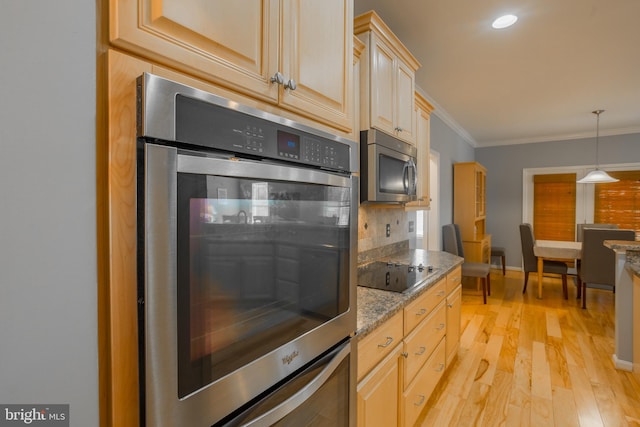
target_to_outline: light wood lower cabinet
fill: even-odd
[[[401,426],[413,426],[421,412],[425,409],[427,401],[445,372],[445,341],[444,337],[430,356],[426,363],[413,380],[404,390],[401,409],[402,421]]]
[[[363,380],[359,382],[357,389],[357,423],[358,427],[387,427],[397,425],[398,417],[398,412],[399,370],[398,358],[400,357],[401,347],[397,344],[393,351],[377,365]]]
[[[446,297],[446,323],[447,327],[446,334],[446,362],[448,368],[457,354],[459,347],[461,327],[461,300],[462,288],[460,283],[457,288]]]
[[[491,259],[490,257],[491,247],[491,235],[486,233],[483,237],[477,240],[463,240],[463,246],[465,258],[468,261],[473,262],[490,263]]]
[[[460,333],[460,316],[461,270],[458,266],[443,278],[364,338],[358,344],[358,367],[357,408],[358,426],[412,426],[426,407],[426,403],[458,350]]]

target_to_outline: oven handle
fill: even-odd
[[[351,346],[348,342],[332,359],[322,371],[313,380],[298,391],[289,398],[279,405],[273,408],[262,415],[248,422],[243,426],[258,426],[271,425],[283,418],[297,408],[303,404],[319,390],[322,385],[326,382],[344,359],[349,356],[351,350]]]

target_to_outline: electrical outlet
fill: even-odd
[[[391,224],[386,224],[386,237],[390,237],[391,232],[390,225]]]

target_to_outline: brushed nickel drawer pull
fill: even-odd
[[[416,316],[420,316],[425,314],[427,310],[424,308],[423,308],[417,312],[416,315]]]
[[[420,347],[420,351],[415,353],[416,356],[420,356],[424,354],[426,350],[426,347],[422,346],[424,347]]]
[[[394,340],[393,337],[388,337],[390,336],[386,337],[387,340],[385,344],[378,344],[378,347],[383,348],[385,348],[389,346],[393,341]]]
[[[446,364],[442,363],[438,366],[438,368],[434,370],[437,372],[442,372],[445,366],[445,365]]]
[[[416,406],[421,406],[424,402],[426,398],[426,396],[424,395],[417,395],[420,397],[420,401],[413,404]]]
[[[437,296],[440,297],[444,296],[445,295],[445,291],[443,290],[442,290],[438,292]]]
[[[439,326],[434,328],[435,330],[440,331],[445,328],[445,324],[443,323],[442,322]]]

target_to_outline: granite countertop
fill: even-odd
[[[456,267],[462,264],[463,258],[445,252],[416,249],[399,252],[379,259],[381,261],[392,261],[416,265],[420,264],[433,266],[433,274],[429,275],[425,281],[402,293],[375,289],[357,286],[357,324],[356,339],[361,339],[387,320],[445,276]]]
[[[617,252],[626,252],[626,267],[630,269],[635,275],[640,276],[640,241],[629,241],[609,240],[605,240],[604,245],[609,248]]]

